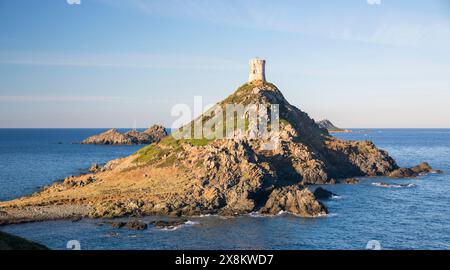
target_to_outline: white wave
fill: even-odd
[[[192,226],[200,224],[200,222],[188,220],[183,224],[182,224],[175,226],[171,226],[160,229],[162,231],[173,231],[178,230],[178,229],[183,227]]]
[[[198,216],[200,218],[213,217],[217,217],[220,215],[216,214],[202,214]]]
[[[256,212],[252,212],[247,215],[251,217],[258,218],[264,217],[267,216],[259,213],[259,212],[255,211]]]
[[[200,224],[200,223],[196,221],[192,221],[188,220],[185,224],[182,225],[189,226],[196,225]]]
[[[287,213],[289,212],[281,210],[280,212],[275,215],[266,214],[262,214],[256,211],[252,212],[248,214],[247,215],[247,216],[255,218],[262,218],[269,217],[280,216],[285,214],[289,214]]]
[[[378,187],[387,188],[408,188],[415,187],[416,185],[411,183],[409,184],[389,184],[380,182],[376,182],[371,184]]]
[[[343,199],[343,197],[338,195],[332,195],[332,197],[331,198],[335,200],[339,200]]]

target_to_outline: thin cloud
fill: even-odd
[[[40,102],[81,102],[79,103],[88,102],[92,102],[96,103],[100,102],[113,102],[133,104],[167,104],[172,105],[178,102],[171,99],[158,99],[146,97],[131,97],[109,96],[43,96],[30,95],[12,96],[8,96],[4,95],[0,97],[0,102],[26,103],[27,102],[35,103]],[[178,100],[179,103],[183,100]]]
[[[215,70],[234,70],[243,64],[234,61],[212,57],[181,55],[157,55],[141,53],[51,53],[29,52],[0,52],[0,64],[13,65],[31,65],[54,66],[94,67],[125,68],[162,69],[182,69]]]
[[[401,47],[437,47],[445,49],[450,40],[450,21],[437,21],[425,16],[420,20],[410,18],[407,10],[400,12],[399,17],[393,18],[375,16],[369,17],[363,15],[357,16],[349,23],[345,11],[335,11],[335,5],[341,5],[337,3],[329,2],[327,6],[318,6],[312,10],[310,3],[297,1],[285,1],[285,5],[277,3],[274,4],[268,1],[217,1],[213,0],[207,1],[193,0],[189,1],[175,0],[170,1],[140,0],[123,1],[119,0],[97,0],[103,3],[119,8],[130,8],[149,15],[200,21],[208,23],[227,25],[233,27],[300,34],[320,38],[387,45]],[[373,10],[372,4],[378,5],[383,3],[379,0],[368,0],[368,9]],[[323,23],[328,20],[334,21],[337,23]],[[374,14],[376,10],[368,14]]]
[[[102,102],[109,101],[107,102],[116,101],[122,101],[126,99],[122,97],[102,96],[0,96],[0,102],[95,102],[104,101]]]

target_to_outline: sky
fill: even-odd
[[[178,103],[194,106],[194,96],[201,96],[205,105],[221,101],[248,79],[248,60],[255,57],[266,58],[266,78],[281,90],[289,102],[307,113],[316,120],[328,118],[338,126],[348,128],[450,128],[450,1],[446,0],[302,0],[281,1],[249,0],[127,0],[0,0],[0,128],[114,128],[147,127],[156,123],[170,127],[177,117],[171,115],[171,108]]]

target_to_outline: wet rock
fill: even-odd
[[[424,162],[416,166],[411,168],[411,169],[414,173],[419,174],[435,172],[435,170],[426,162]]]
[[[184,224],[189,221],[185,219],[179,219],[181,220],[163,221],[163,220],[151,222],[151,223],[155,228],[162,229],[171,229]]]
[[[322,200],[326,200],[330,199],[334,196],[336,196],[337,195],[321,187],[319,187],[314,191],[314,195],[317,199]]]
[[[111,222],[111,227],[117,229],[123,228],[126,224],[127,226],[127,223],[125,222]]]
[[[429,173],[436,173],[443,172],[438,170],[434,170],[428,163],[424,162],[420,164],[411,168],[401,168],[396,170],[392,172],[388,175],[390,178],[410,178],[417,177],[417,176]]]
[[[71,221],[71,222],[75,223],[81,221],[82,219],[82,217],[80,216],[76,216],[72,218]]]
[[[409,168],[402,168],[398,169],[389,174],[389,177],[392,178],[408,178],[417,177],[418,175],[419,174]]]
[[[341,180],[340,183],[345,184],[358,184],[360,181],[358,179],[354,178],[346,178],[348,179]]]
[[[146,230],[148,226],[147,224],[136,220],[134,220],[127,223],[126,223],[125,227],[132,230]]]
[[[309,189],[298,186],[291,186],[289,187],[279,188],[274,190],[270,195],[264,207],[259,212],[263,214],[268,214],[275,215],[280,213],[284,211],[304,217],[315,217],[327,214],[327,208],[317,200],[314,195]]]

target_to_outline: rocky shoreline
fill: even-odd
[[[155,215],[164,216],[195,216],[212,214],[232,216],[256,212],[266,215],[275,215],[281,212],[287,212],[303,217],[315,217],[327,215],[328,211],[310,189],[310,185],[345,183],[355,184],[359,181],[355,178],[380,176],[400,178],[415,177],[425,173],[438,172],[425,163],[412,168],[400,168],[387,152],[379,149],[371,141],[346,141],[337,139],[321,128],[305,113],[288,103],[277,87],[267,82],[257,81],[242,85],[230,96],[195,121],[203,121],[219,108],[229,103],[238,104],[279,104],[280,128],[275,136],[279,138],[279,147],[269,150],[261,146],[271,142],[266,139],[252,137],[248,129],[228,139],[177,139],[168,135],[128,157],[110,161],[101,168],[97,167],[88,174],[66,178],[63,182],[54,184],[32,195],[5,202],[0,202],[0,224],[6,224],[61,219],[135,217]],[[111,139],[107,135],[101,141],[118,142]]]

